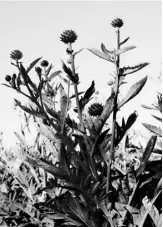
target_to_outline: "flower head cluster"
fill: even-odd
[[[10,54],[10,58],[14,60],[20,60],[23,56],[22,52],[18,50],[16,50],[12,51],[12,53]]]
[[[43,67],[47,67],[49,64],[50,63],[46,60],[43,60],[41,63],[42,68]]]
[[[118,18],[114,19],[111,23],[111,24],[114,28],[118,28],[122,27],[124,23],[122,19]]]
[[[67,44],[70,43],[74,43],[76,41],[78,36],[77,35],[73,30],[66,30],[61,34],[60,39],[61,41]]]

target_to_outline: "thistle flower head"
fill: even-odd
[[[8,82],[12,81],[11,80],[11,76],[10,75],[6,75],[5,80]]]
[[[90,116],[100,116],[103,110],[103,105],[99,103],[94,103],[88,108],[88,112]]]
[[[78,36],[77,35],[73,30],[66,30],[61,34],[60,39],[61,41],[67,44],[70,43],[74,43],[76,41]]]
[[[50,63],[46,60],[43,60],[41,63],[42,68],[43,67],[47,67],[49,64]]]
[[[18,50],[16,50],[12,51],[12,53],[10,54],[10,58],[14,60],[20,60],[23,56],[22,52]]]
[[[124,23],[122,19],[118,18],[114,19],[111,23],[111,24],[114,28],[118,28],[122,27]]]

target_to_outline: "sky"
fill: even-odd
[[[150,62],[148,66],[137,73],[129,75],[125,80],[129,82],[124,87],[122,93],[124,95],[132,84],[148,75],[148,80],[144,88],[138,96],[123,107],[122,111],[122,115],[127,116],[135,110],[137,110],[139,115],[137,123],[138,129],[142,122],[147,122],[148,118],[151,120],[149,111],[142,108],[141,104],[152,104],[156,98],[157,93],[161,88],[162,85],[158,78],[161,74],[162,51],[162,36],[161,27],[162,29],[161,1],[64,1],[0,1],[0,84],[4,83],[6,74],[11,75],[16,72],[15,67],[10,64],[10,53],[14,50],[19,50],[23,52],[23,60],[25,67],[38,57],[42,57],[52,63],[55,71],[61,69],[61,59],[67,60],[66,49],[66,45],[60,41],[60,35],[64,30],[71,29],[75,31],[78,35],[78,39],[73,46],[74,51],[85,48],[76,58],[76,64],[79,68],[78,70],[81,82],[79,86],[80,91],[86,90],[90,85],[93,79],[95,80],[96,88],[99,92],[100,99],[103,103],[110,94],[110,89],[106,82],[111,78],[110,75],[115,70],[112,64],[99,58],[88,51],[87,48],[92,47],[100,50],[101,43],[104,43],[106,47],[111,49],[116,48],[116,35],[115,30],[110,24],[112,20],[118,17],[123,19],[124,25],[121,29],[121,41],[129,36],[131,37],[126,45],[135,45],[137,48],[122,55],[121,60],[121,66],[132,66],[142,62]],[[0,131],[4,132],[4,142],[8,145],[15,143],[15,138],[13,131],[19,132],[20,128],[20,118],[17,113],[13,108],[13,99],[17,94],[12,90],[0,85]]]

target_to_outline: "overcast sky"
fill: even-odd
[[[0,83],[4,82],[5,75],[12,74],[17,71],[10,63],[10,52],[17,49],[23,52],[23,61],[26,66],[35,59],[41,56],[55,66],[55,69],[61,69],[61,60],[66,58],[65,51],[66,47],[59,39],[61,33],[66,29],[72,29],[76,31],[78,35],[78,39],[73,47],[75,51],[81,48],[93,47],[99,49],[102,42],[109,48],[116,48],[116,34],[114,29],[110,24],[114,18],[119,17],[123,19],[124,25],[121,30],[121,39],[131,36],[128,45],[136,45],[137,48],[122,55],[121,62],[122,66],[134,65],[141,62],[150,62],[150,65],[139,72],[131,75],[125,79],[130,83],[124,87],[126,92],[130,85],[147,75],[149,78],[147,83],[141,93],[122,110],[127,115],[136,109],[139,113],[138,123],[145,122],[150,113],[141,108],[141,104],[151,104],[156,97],[156,91],[160,89],[161,85],[156,80],[160,74],[161,68],[162,33],[161,32],[161,1],[103,1],[48,1],[50,2],[35,1],[27,2],[5,1],[0,3]],[[79,66],[80,83],[79,90],[87,89],[93,79],[95,80],[97,90],[99,90],[101,99],[104,100],[110,93],[107,83],[110,77],[108,72],[112,73],[114,69],[112,64],[100,59],[85,49],[76,57],[76,66]],[[0,131],[4,132],[5,141],[9,143],[13,142],[13,130],[18,131],[20,127],[19,118],[13,108],[13,98],[15,93],[6,87],[0,86]]]

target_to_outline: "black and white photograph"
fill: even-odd
[[[0,1],[0,227],[162,227],[162,1],[77,1],[28,1]]]

